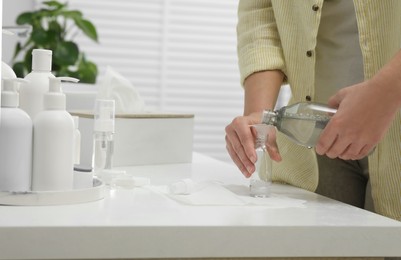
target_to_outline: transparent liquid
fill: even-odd
[[[320,135],[323,130],[326,126],[331,117],[329,115],[315,114],[293,114],[287,113],[280,118],[280,122],[277,126],[278,130],[287,135],[291,139],[295,142],[306,147],[310,148],[316,145]]]
[[[266,150],[261,148],[256,150],[258,158],[255,164],[256,171],[252,175],[250,179],[250,196],[255,197],[262,198],[269,197],[271,192],[271,162],[268,154]]]
[[[113,139],[112,134],[106,133],[97,133],[94,135],[93,162],[93,167],[95,175],[101,171],[102,170],[107,169],[111,169],[112,167],[112,161],[114,149],[114,143]]]

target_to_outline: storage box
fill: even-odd
[[[187,163],[192,161],[193,135],[194,115],[190,114],[134,114],[130,115],[116,115],[115,125],[113,166],[125,166],[155,164],[176,163]],[[72,115],[79,116],[79,129],[81,133],[81,165],[86,166],[91,166],[93,146],[93,114],[82,112],[71,112]]]

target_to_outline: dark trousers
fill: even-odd
[[[317,155],[319,171],[319,181],[316,193],[354,206],[372,211],[374,211],[373,201],[372,199],[369,179],[368,158],[366,157],[360,160],[354,160],[331,159],[326,156]]]

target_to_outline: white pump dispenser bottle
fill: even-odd
[[[72,116],[65,110],[66,106],[66,97],[61,91],[61,81],[79,82],[77,79],[66,77],[60,77],[58,78],[50,78],[49,92],[44,95],[44,111],[38,113],[33,121],[34,129],[34,142],[32,186],[32,190],[37,191],[60,191],[71,190],[73,187],[73,170],[74,160],[73,156],[74,142],[74,124]]]
[[[27,112],[30,117],[31,117],[32,121],[38,112],[43,111],[43,100],[44,94],[49,91],[49,78],[54,78],[55,76],[51,73],[52,59],[52,51],[44,49],[34,49],[32,53],[32,71],[24,78],[31,83],[25,85],[21,87],[20,92],[20,108]]]
[[[32,121],[26,112],[18,108],[19,102],[19,96],[17,90],[17,82],[27,83],[26,80],[14,78],[15,79],[3,79],[3,90],[1,94],[2,105],[1,106],[0,141],[0,191],[17,191],[22,192],[31,190],[32,156]]]

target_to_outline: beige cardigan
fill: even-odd
[[[278,69],[284,72],[291,87],[293,96],[291,102],[305,100],[307,96],[314,97],[315,59],[314,52],[323,0],[241,0],[239,4],[238,17],[238,52],[241,81],[251,74],[258,71]],[[401,0],[354,0],[364,66],[365,80],[370,78],[399,51],[401,44]],[[393,124],[384,138],[369,159],[370,178],[375,209],[378,213],[401,221],[401,115],[399,111]],[[284,182],[313,191],[315,190],[318,182],[318,170],[314,151],[294,144],[280,134],[278,140],[283,161],[274,165],[274,171],[273,176],[276,181]]]

